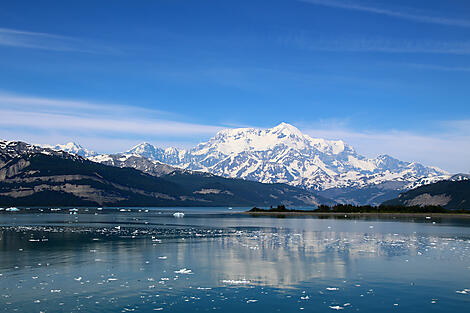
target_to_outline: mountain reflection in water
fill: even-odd
[[[470,228],[461,225],[400,222],[300,219],[252,218],[248,216],[198,215],[175,219],[165,215],[127,213],[120,216],[109,215],[98,217],[84,214],[77,218],[59,214],[51,214],[15,216],[15,220],[3,214],[0,219],[0,311],[84,311],[88,312],[145,311],[160,310],[178,312],[184,310],[220,310],[226,312],[290,311],[302,309],[319,312],[339,309],[372,312],[379,309],[386,312],[399,309],[406,312],[459,310],[470,305],[470,296],[464,291],[470,287]]]

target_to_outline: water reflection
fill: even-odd
[[[6,311],[84,311],[88,312],[143,311],[222,310],[226,312],[259,311],[261,304],[263,309],[289,311],[306,307],[318,311],[330,311],[335,308],[367,311],[395,309],[396,302],[411,312],[412,305],[418,303],[429,311],[435,308],[426,306],[435,298],[448,309],[461,309],[470,304],[464,293],[455,293],[470,288],[470,242],[469,237],[457,235],[458,229],[438,234],[432,234],[421,225],[413,225],[413,231],[409,231],[410,225],[395,224],[396,232],[377,231],[390,226],[375,223],[363,225],[331,224],[312,224],[308,221],[289,222],[264,220],[254,227],[249,220],[236,227],[224,218],[211,218],[205,227],[200,220],[185,220],[184,224],[175,225],[173,220],[149,220],[145,223],[135,222],[136,217],[119,218],[125,222],[133,219],[134,223],[109,224],[115,222],[116,216],[96,223],[84,222],[67,226],[55,216],[52,222],[46,219],[31,226],[4,226],[0,228],[0,310]]]

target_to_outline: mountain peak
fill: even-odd
[[[125,152],[130,152],[130,153],[139,151],[143,151],[154,150],[156,147],[151,144],[147,142],[142,142],[134,146],[130,149]]]
[[[285,135],[293,135],[297,136],[302,137],[303,135],[299,129],[292,125],[284,122],[283,122],[278,125],[270,129],[272,133],[281,133]]]
[[[159,159],[163,154],[164,156],[164,150],[146,142],[141,142],[143,143],[138,144],[129,150],[124,153],[137,154],[147,158],[154,160]]]
[[[64,144],[58,144],[54,146],[42,146],[45,148],[49,148],[58,151],[63,151],[72,154],[78,155],[84,157],[88,157],[95,156],[98,154],[95,152],[87,149],[82,146],[81,145],[71,141]]]

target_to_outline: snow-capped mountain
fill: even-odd
[[[128,166],[143,170],[152,175],[151,163],[135,159],[128,161],[129,156],[138,156],[159,162],[154,165],[161,168],[161,163],[182,169],[207,172],[225,177],[240,178],[266,183],[283,183],[317,191],[322,195],[339,201],[360,204],[377,204],[397,196],[401,191],[450,178],[448,173],[436,167],[427,167],[417,163],[401,161],[387,155],[381,155],[375,158],[368,158],[360,155],[350,146],[341,140],[327,140],[308,136],[292,125],[286,123],[282,123],[270,129],[244,128],[222,130],[209,140],[187,150],[172,148],[163,149],[147,143],[140,144],[121,154],[114,155],[112,163],[109,155],[89,157],[94,161],[109,164],[118,162],[117,166]]]
[[[125,153],[123,154],[105,154],[88,157],[88,159],[94,162],[101,163],[107,165],[119,167],[131,167],[151,175],[159,177],[165,175],[169,174],[176,171],[181,173],[186,171],[169,165],[168,165],[134,153]]]
[[[80,145],[73,142],[69,142],[63,145],[59,144],[58,144],[54,146],[46,145],[45,145],[41,147],[48,148],[58,151],[62,151],[81,156],[86,158],[94,156],[98,155],[97,154],[96,152],[89,150],[88,150]]]
[[[426,167],[420,164],[401,161],[386,155],[381,155],[376,158],[367,158],[356,153],[354,149],[340,140],[327,140],[319,138],[313,138],[300,132],[296,127],[286,123],[282,123],[271,129],[242,128],[222,130],[207,142],[200,144],[189,150],[182,150],[173,148],[163,149],[144,143],[133,148],[127,152],[141,155],[164,163],[186,169],[205,171],[221,176],[241,178],[268,183],[286,183],[308,189],[319,190],[324,190],[332,188],[359,188],[391,181],[401,182],[404,186],[425,178],[431,180],[448,178],[448,173],[435,167]]]

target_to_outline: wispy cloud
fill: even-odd
[[[344,1],[336,0],[298,0],[300,1],[318,5],[350,10],[360,11],[383,15],[408,20],[415,22],[437,24],[451,26],[470,27],[470,20],[449,18],[445,17],[426,15],[422,13],[414,11],[408,8],[394,9],[368,5],[361,2]]]
[[[26,31],[6,28],[0,28],[0,45],[3,46],[46,50],[70,52],[101,53],[118,53],[116,49],[105,46],[83,39],[47,33]]]
[[[150,109],[141,107],[118,104],[108,104],[78,100],[59,99],[51,98],[35,97],[13,94],[6,92],[0,90],[0,108],[4,107],[11,108],[21,108],[21,110],[29,112],[35,112],[39,110],[44,113],[63,112],[71,113],[72,112],[80,113],[81,115],[98,114],[121,114],[131,112],[135,115],[140,114],[144,114],[147,116],[171,116],[176,117],[175,114],[168,112],[154,109]]]
[[[213,135],[223,127],[220,126],[189,122],[183,117],[162,111],[131,106],[108,104],[97,104],[89,102],[8,95],[0,95],[0,127],[4,135],[7,130],[10,134],[17,132],[26,138],[38,138],[30,135],[42,133],[42,143],[55,143],[53,142],[46,142],[48,137],[55,138],[58,133],[65,134],[72,140],[76,140],[84,144],[88,143],[79,139],[95,137],[95,143],[97,138],[101,138],[102,145],[98,151],[109,151],[108,141],[120,138],[135,142],[136,139],[145,140],[165,141],[172,140],[176,142],[180,141],[184,142],[189,141],[196,143]],[[4,138],[13,140],[19,138]]]
[[[312,36],[308,36],[300,33],[299,35],[289,36],[279,38],[279,41],[283,44],[296,46],[301,49],[314,51],[337,52],[361,52],[394,53],[416,53],[439,54],[464,55],[470,54],[470,41],[446,41],[424,40],[417,40],[395,39],[375,37],[359,37],[329,38]]]
[[[470,74],[470,67],[454,66],[456,67],[450,66],[444,66],[438,65],[426,64],[409,63],[404,65],[415,69],[430,70],[435,71],[456,72],[469,72]]]
[[[154,119],[134,118],[128,116],[124,118],[112,117],[101,117],[79,116],[71,114],[56,114],[37,112],[26,112],[0,109],[0,114],[3,118],[0,122],[0,126],[7,126],[37,128],[49,130],[64,130],[69,131],[74,130],[80,132],[92,132],[94,131],[125,135],[131,134],[144,135],[168,135],[175,136],[203,134],[213,134],[222,128],[215,126]]]

